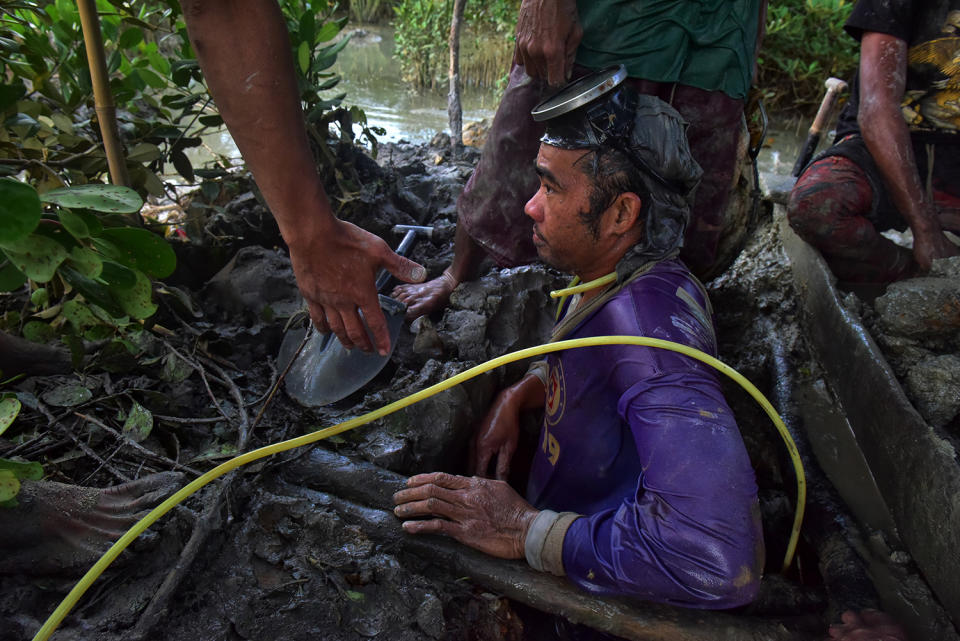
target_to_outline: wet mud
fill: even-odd
[[[778,406],[805,456],[811,487],[807,523],[796,563],[785,575],[779,571],[793,515],[795,479],[784,446],[762,409],[732,382],[724,389],[740,424],[760,485],[768,559],[758,603],[735,613],[696,613],[660,606],[592,600],[550,577],[537,577],[525,564],[494,562],[444,540],[403,536],[389,509],[388,495],[405,475],[432,470],[463,472],[471,430],[499,388],[516,380],[527,368],[519,363],[495,370],[413,406],[322,443],[328,454],[297,450],[257,462],[210,486],[161,521],[97,582],[54,639],[392,639],[507,640],[537,638],[530,606],[637,639],[818,639],[846,608],[882,607],[903,618],[916,639],[953,639],[957,634],[898,539],[885,505],[869,483],[869,471],[844,459],[820,472],[813,453],[825,461],[849,428],[802,329],[800,303],[775,220],[767,207],[743,254],[708,287],[717,317],[721,358],[750,379]],[[392,360],[365,388],[326,408],[301,408],[280,390],[258,416],[279,374],[275,361],[285,329],[300,305],[288,259],[252,184],[240,182],[229,202],[190,223],[194,244],[179,248],[184,268],[170,284],[180,295],[163,295],[158,322],[168,333],[145,335],[138,359],[105,373],[95,352],[85,373],[59,378],[33,376],[14,386],[27,402],[20,430],[49,433],[44,446],[18,450],[25,457],[43,462],[56,480],[107,487],[123,476],[168,469],[162,461],[178,461],[202,471],[235,454],[240,443],[253,448],[306,433],[371,411],[496,356],[545,341],[554,320],[549,291],[565,284],[565,276],[539,264],[500,271],[488,263],[479,279],[458,287],[447,310],[402,328]],[[343,217],[396,243],[395,224],[433,225],[435,234],[411,253],[434,277],[451,262],[456,198],[477,158],[474,150],[457,159],[444,147],[400,144],[383,145],[376,165],[361,160],[365,188],[343,208]],[[0,640],[30,638],[77,577],[0,576]],[[161,458],[147,460],[74,416],[78,411],[112,420],[133,398],[154,413],[157,426],[142,445]],[[44,393],[69,381],[80,382],[94,395],[74,412],[45,406]],[[0,457],[19,446],[12,440],[0,440]],[[76,445],[70,434],[82,440],[95,457]]]

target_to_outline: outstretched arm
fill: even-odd
[[[274,216],[289,247],[297,283],[310,308],[310,315],[320,331],[332,330],[346,347],[372,348],[357,311],[362,311],[375,339],[377,350],[385,354],[389,346],[389,335],[374,285],[375,272],[382,266],[399,279],[408,282],[422,281],[427,272],[419,265],[393,253],[382,239],[334,216],[313,161],[303,121],[289,40],[282,14],[275,0],[184,0],[182,5],[189,33],[210,90],[227,125]]]
[[[906,219],[914,235],[914,259],[923,270],[929,269],[934,259],[960,254],[960,250],[945,237],[935,207],[920,180],[908,130],[899,108],[904,93],[907,68],[907,43],[895,36],[874,32],[864,32],[861,41],[860,84],[860,103],[858,120],[864,141],[885,181],[894,203]]]

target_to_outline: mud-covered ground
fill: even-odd
[[[104,354],[93,347],[82,372],[53,377],[32,377],[13,385],[25,407],[14,428],[0,439],[0,457],[16,455],[43,463],[50,479],[102,487],[152,472],[186,467],[188,479],[244,450],[284,440],[366,413],[501,354],[545,341],[554,311],[547,292],[566,281],[561,275],[539,265],[503,270],[487,265],[484,277],[458,287],[446,312],[404,327],[390,363],[366,388],[331,406],[306,410],[271,388],[279,376],[276,358],[287,322],[300,306],[292,274],[274,225],[247,179],[233,179],[216,208],[195,207],[187,228],[194,243],[179,247],[180,267],[164,288],[155,328],[136,339],[137,354]],[[522,607],[426,555],[417,556],[363,525],[375,521],[388,530],[393,524],[371,508],[319,490],[301,478],[304,452],[294,451],[260,461],[208,486],[166,517],[95,584],[57,633],[61,639],[532,639],[531,619]],[[794,478],[780,437],[754,401],[731,383],[727,390],[752,457],[760,484],[768,553],[767,572],[760,601],[741,615],[762,618],[809,614],[821,631],[844,608],[882,605],[851,546],[870,535],[839,503],[829,483],[813,475],[808,535],[788,576],[777,575],[793,516]],[[792,281],[769,213],[739,260],[709,286],[718,322],[721,358],[755,382],[796,429],[804,415],[796,388],[819,390],[818,402],[831,402],[800,329]],[[383,145],[377,166],[361,158],[356,164],[367,186],[344,210],[344,217],[397,244],[393,224],[433,225],[433,239],[419,244],[411,255],[436,276],[451,261],[456,198],[476,159],[475,149],[456,160],[442,147]],[[326,441],[324,446],[404,475],[433,470],[462,471],[471,430],[498,388],[517,378],[526,366],[518,363],[483,375],[410,408]],[[0,578],[0,640],[30,638],[79,575],[76,571],[55,577],[13,576]],[[153,414],[153,429],[137,450],[102,425],[120,429],[135,402]],[[890,563],[913,577],[908,559],[889,541]],[[57,398],[58,389],[89,389],[89,397]],[[8,310],[23,303],[7,296],[0,303]]]

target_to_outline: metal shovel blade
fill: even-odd
[[[394,299],[380,294],[380,304],[386,318],[390,336],[390,352],[384,357],[375,352],[367,353],[358,349],[346,350],[332,333],[322,334],[314,331],[285,376],[285,390],[296,402],[308,407],[318,407],[338,401],[363,387],[379,373],[389,360],[404,319],[405,305]],[[279,366],[282,372],[296,353],[307,330],[300,329],[288,331],[282,344],[278,358]],[[369,330],[364,320],[364,326],[370,336]]]

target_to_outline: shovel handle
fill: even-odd
[[[422,234],[431,237],[434,228],[425,226],[397,225],[393,231],[406,231],[405,235],[395,251],[396,254],[406,257],[416,241],[418,235]],[[384,269],[381,269],[376,280],[376,288],[378,292],[382,292],[392,277],[391,273]]]

